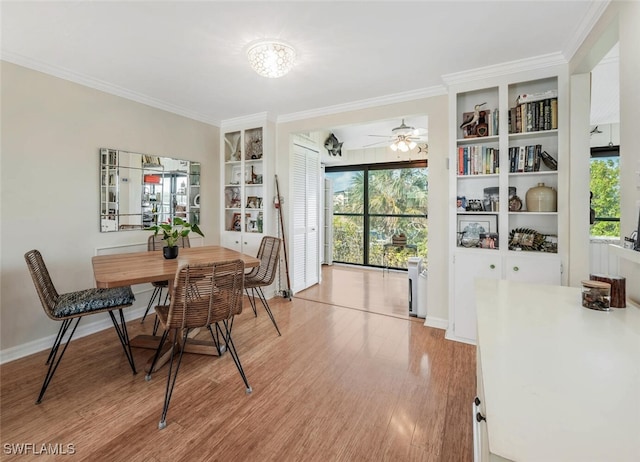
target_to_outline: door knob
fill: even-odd
[[[515,266],[513,267],[513,271],[517,271],[515,272],[519,271],[519,267]]]
[[[479,406],[481,403],[480,399],[477,397],[475,397],[474,402],[476,406]]]
[[[495,269],[495,264],[491,264],[490,267],[490,269]]]
[[[476,421],[479,422],[486,421],[486,419],[479,411],[476,415]]]

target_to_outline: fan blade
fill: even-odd
[[[370,147],[377,145],[387,144],[391,142],[389,141],[379,141],[374,143],[368,144],[363,146],[363,148]]]
[[[370,134],[366,136],[379,137],[384,137],[390,139],[394,138],[392,137],[394,136],[386,135],[374,135]]]

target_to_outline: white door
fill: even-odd
[[[293,229],[292,288],[293,292],[298,292],[319,282],[319,195],[321,180],[319,158],[319,152],[301,145],[293,144]]]

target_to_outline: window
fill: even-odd
[[[333,194],[334,261],[339,262],[375,266],[389,266],[393,268],[407,268],[407,258],[415,254],[426,257],[428,228],[427,223],[427,199],[428,193],[427,162],[423,160],[403,163],[332,167],[326,167],[326,177],[333,180]],[[418,248],[399,248],[387,249],[386,261],[383,261],[384,244],[391,242],[393,234],[404,234],[407,238],[407,243]]]
[[[591,236],[598,237],[620,237],[620,192],[619,157],[619,146],[591,147],[590,183],[591,199],[591,208],[595,213],[595,219],[591,227]]]

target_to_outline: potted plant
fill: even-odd
[[[197,224],[191,224],[179,217],[174,217],[173,220],[169,219],[167,223],[163,223],[152,226],[148,229],[154,231],[154,235],[157,235],[161,230],[166,244],[166,245],[163,249],[164,258],[171,259],[178,257],[178,249],[177,242],[180,237],[186,237],[192,231],[204,237],[204,235]]]

